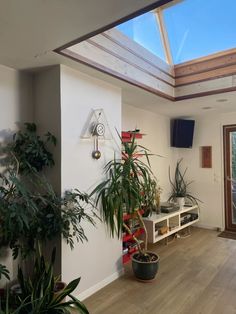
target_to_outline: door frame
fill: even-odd
[[[236,133],[236,124],[232,125],[224,125],[223,128],[223,145],[224,167],[224,198],[225,226],[225,230],[227,231],[236,232],[236,224],[232,223],[233,219],[232,214],[232,196],[231,175],[231,164],[229,159],[230,155],[230,132],[235,131]]]

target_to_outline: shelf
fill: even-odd
[[[142,228],[139,229],[133,233],[133,235],[128,234],[128,235],[123,236],[123,242],[126,242],[133,239],[133,236],[137,237],[142,234],[144,233],[144,229],[140,229]]]
[[[134,217],[135,214],[135,216],[138,214],[134,213],[132,214],[123,214],[123,221],[126,221]],[[139,214],[140,212],[141,216],[144,212],[144,210],[139,210]]]
[[[175,211],[170,213],[167,213],[153,214],[149,217],[144,218],[144,220],[148,220],[153,222],[156,223],[165,220],[165,219],[180,215],[181,214],[190,211],[199,209],[197,205],[194,205],[190,207],[188,206],[187,208],[187,206],[180,210]]]
[[[167,233],[163,235],[159,235],[155,236],[155,242],[157,242],[175,233],[176,233],[181,230],[192,225],[193,224],[199,221],[199,217],[198,219],[196,219],[179,227],[167,232]]]
[[[124,264],[128,263],[131,259],[131,257],[133,254],[134,253],[138,251],[137,248],[133,250],[132,253],[128,253],[124,255],[123,254],[122,260],[123,258],[123,264]]]
[[[148,218],[144,218],[144,222],[146,226],[148,235],[148,239],[150,243],[155,243],[189,226],[190,226],[199,221],[199,209],[197,205],[193,205],[195,206],[187,207],[187,206],[180,210],[167,214],[169,213],[154,214],[150,217]],[[184,213],[197,214],[197,218],[182,225],[181,224],[181,217]],[[169,230],[164,234],[162,235],[158,235],[157,228],[161,227],[162,226],[167,226]],[[169,227],[175,225],[176,227],[170,231]]]
[[[121,136],[123,142],[123,140],[125,141],[129,140],[130,141],[133,139],[131,138],[141,139],[142,139],[142,138],[144,134],[138,132],[132,131],[122,131]]]
[[[130,254],[127,253],[126,255],[123,255],[123,264],[125,264],[129,262],[131,258]]]
[[[126,222],[128,227],[131,227],[132,235],[125,233],[124,234],[122,238],[123,240],[123,249],[126,253],[126,248],[128,248],[128,252],[123,255],[123,264],[127,263],[130,261],[131,257],[132,254],[137,251],[137,246],[135,246],[135,242],[133,238],[134,237],[138,238],[140,236],[144,233],[144,229],[142,228],[141,227],[138,221],[138,217],[137,212],[141,214],[141,216],[144,212],[144,210],[138,209],[140,210],[133,212],[135,213],[129,213],[123,214],[123,221]],[[122,131],[121,136],[122,143],[133,143],[131,142],[137,139],[142,139],[142,138],[144,134],[140,133],[138,129],[133,130],[135,131]],[[132,159],[133,158],[137,159],[145,155],[140,153],[138,153],[138,151],[132,155]],[[122,159],[125,163],[125,160],[129,158],[129,157],[126,152],[125,154],[125,149],[122,152]],[[125,144],[124,146],[123,144],[123,148],[125,148]],[[136,225],[136,221],[137,219],[137,223]],[[142,173],[139,174],[142,175]],[[131,220],[130,222],[128,221]]]

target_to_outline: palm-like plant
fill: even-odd
[[[112,236],[116,235],[120,237],[124,228],[127,232],[132,235],[132,233],[128,225],[123,222],[123,213],[131,214],[131,217],[137,217],[141,226],[145,232],[145,244],[143,249],[138,240],[134,237],[132,238],[136,241],[140,256],[147,258],[147,233],[146,228],[139,210],[143,207],[144,211],[148,208],[142,206],[147,203],[147,198],[145,191],[149,189],[150,194],[154,195],[156,187],[155,178],[150,167],[149,156],[151,155],[149,151],[143,147],[136,144],[134,138],[131,143],[123,143],[124,147],[124,151],[121,159],[114,158],[114,159],[106,164],[105,169],[106,179],[95,187],[91,194],[92,195],[96,194],[96,205],[101,201],[102,218],[110,230]],[[145,161],[142,161],[140,157],[144,157]]]

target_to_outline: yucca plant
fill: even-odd
[[[90,196],[96,196],[96,204],[101,203],[101,211],[104,222],[108,227],[113,238],[116,234],[119,238],[124,230],[130,234],[136,242],[139,251],[140,259],[147,261],[152,257],[147,252],[147,231],[140,211],[141,207],[145,211],[149,209],[143,205],[147,204],[147,198],[146,191],[149,190],[149,194],[154,195],[156,187],[156,180],[150,167],[149,156],[152,155],[146,148],[135,143],[134,137],[131,143],[123,143],[124,149],[122,154],[122,158],[115,158],[107,163],[105,167],[105,172],[106,178],[99,184],[95,187]],[[141,227],[144,229],[145,236],[144,243],[144,247],[140,246],[140,241],[133,236],[130,228],[123,220],[123,213],[131,214],[132,219],[138,219]]]

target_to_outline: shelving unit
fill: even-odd
[[[143,218],[146,228],[147,228],[148,240],[149,243],[155,243],[181,230],[192,225],[198,221],[199,221],[199,207],[196,205],[192,206],[184,206],[184,208],[180,210],[170,213],[153,214],[147,218]],[[167,231],[163,234],[159,234],[162,230]]]
[[[122,241],[123,243],[123,264],[124,264],[130,261],[131,257],[132,254],[137,251],[137,246],[133,238],[134,235],[137,238],[142,237],[140,236],[144,233],[144,229],[140,228],[140,226],[136,225],[136,227],[132,225],[131,229],[133,229],[133,235],[128,234],[124,232]],[[137,130],[133,131],[122,131],[121,138],[122,136],[122,142],[125,143],[129,143],[134,139],[132,138],[138,139],[142,139],[142,138],[144,134],[141,133]],[[123,221],[125,221],[129,226],[129,220],[133,221],[135,215],[125,214],[123,216]],[[126,155],[124,151],[122,153],[122,158],[125,159]],[[142,155],[138,154],[137,153],[135,157],[142,157]],[[143,214],[143,210],[140,210],[140,213]],[[144,241],[140,240],[140,244]]]
[[[132,235],[125,233],[123,235],[123,264],[129,262],[132,254],[137,251],[137,246],[135,245],[135,241],[133,240],[133,236],[135,236],[137,238],[143,234],[144,233],[144,229],[143,229],[138,226],[136,227]],[[127,224],[131,217],[133,221],[132,215],[128,215],[126,214],[124,216],[123,214],[123,219]],[[140,211],[141,215],[143,212],[144,211]],[[140,244],[141,243],[144,241],[140,240]]]
[[[123,144],[125,142],[131,142],[133,138],[138,139],[142,139],[143,135],[146,135],[144,134],[143,134],[137,131],[122,131],[121,135]]]

